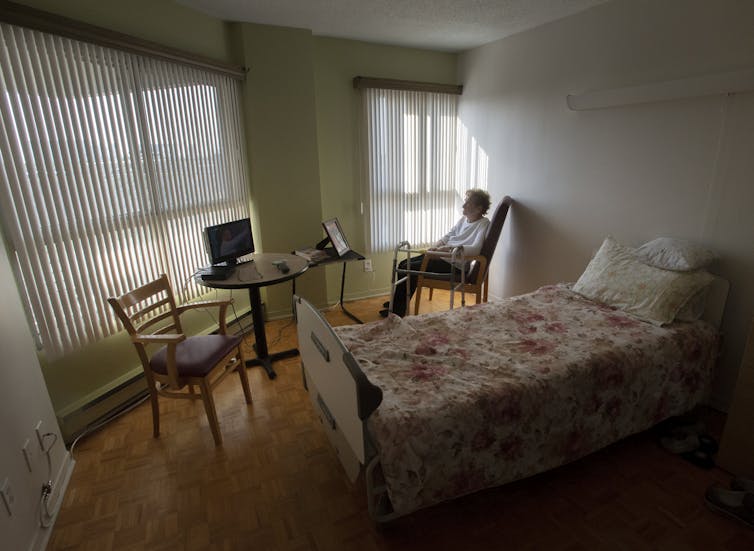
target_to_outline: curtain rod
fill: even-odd
[[[355,89],[375,88],[414,91],[453,94],[462,95],[463,85],[456,85],[433,83],[411,81],[358,76],[353,79],[353,85]]]
[[[0,0],[0,21],[15,25],[62,36],[128,52],[180,63],[224,74],[239,80],[245,79],[246,69],[206,57],[176,49],[97,26],[85,23],[69,18],[5,0]]]

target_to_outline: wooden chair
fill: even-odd
[[[159,278],[117,298],[107,298],[128,332],[140,358],[148,384],[152,408],[154,437],[159,437],[159,409],[158,396],[195,400],[202,399],[215,444],[219,446],[222,442],[212,391],[229,373],[236,371],[240,378],[247,404],[252,401],[241,344],[242,336],[228,336],[225,317],[227,307],[232,301],[201,301],[177,307],[167,276],[163,274]],[[196,336],[185,336],[180,321],[180,315],[190,309],[211,307],[219,306],[219,334]],[[162,345],[150,358],[146,351],[149,345]],[[199,387],[199,394],[195,393],[194,386]]]
[[[467,261],[476,261],[467,279],[463,289],[465,293],[475,293],[476,304],[488,301],[488,283],[489,267],[509,209],[513,201],[509,196],[505,196],[496,208],[490,220],[490,225],[479,255],[463,257]],[[450,290],[450,275],[443,278],[418,275],[414,307],[414,313],[419,314],[422,289],[429,288],[429,299],[431,301],[434,289]],[[427,253],[424,257],[420,271],[427,271],[427,266],[431,253]],[[460,282],[456,285],[456,290],[460,290]]]

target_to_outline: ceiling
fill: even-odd
[[[175,0],[179,3],[224,20],[309,29],[316,35],[451,52],[467,50],[579,12],[610,0]]]

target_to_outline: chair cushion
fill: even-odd
[[[217,364],[220,360],[240,344],[242,337],[225,335],[203,335],[190,337],[176,346],[176,364],[179,376],[201,377],[207,375]],[[153,355],[150,361],[150,366],[154,372],[165,375],[167,374],[167,347],[163,347]]]

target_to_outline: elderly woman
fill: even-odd
[[[463,255],[468,256],[479,255],[490,222],[485,216],[491,204],[490,196],[486,191],[479,189],[473,189],[466,192],[466,199],[463,205],[463,217],[432,247],[427,251],[450,252],[454,247],[463,246]],[[460,270],[468,270],[469,266],[464,264],[456,266],[452,265],[449,257],[436,257],[430,256],[426,270],[430,272],[441,273],[450,273],[454,270],[454,276],[460,280],[461,275]],[[396,287],[393,299],[393,312],[401,317],[405,315],[408,306],[405,287],[404,283]],[[424,255],[412,257],[408,269],[420,271]],[[410,277],[410,297],[414,294],[417,284],[418,276],[413,273]],[[379,312],[382,317],[386,317],[389,312],[387,308],[391,303],[387,302],[384,309]],[[407,269],[407,261],[403,260],[399,265],[399,269]]]

